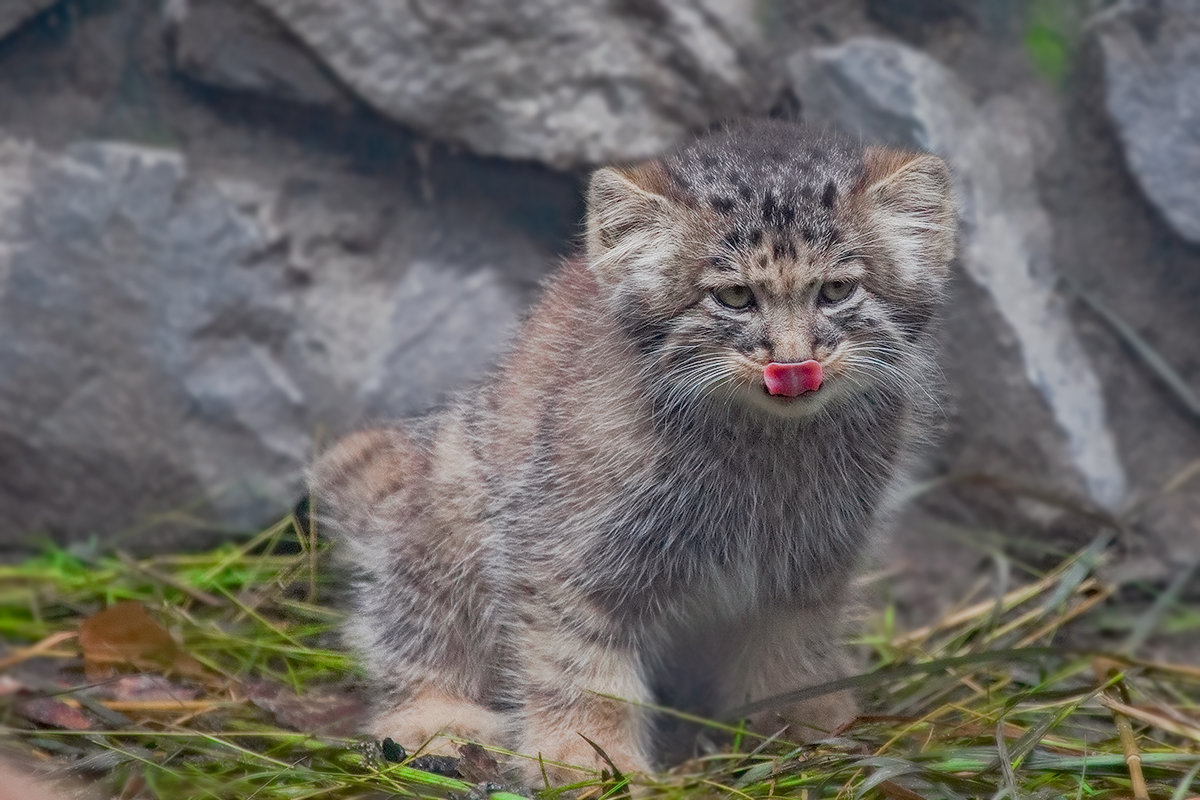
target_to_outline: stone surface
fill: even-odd
[[[192,80],[224,89],[260,93],[288,101],[346,111],[351,104],[348,94],[323,67],[275,20],[262,10],[243,0],[191,0],[180,4],[171,13],[173,59],[177,69]]]
[[[0,38],[15,30],[35,15],[55,4],[56,0],[6,0],[0,7]]]
[[[960,0],[866,0],[866,11],[870,18],[882,26],[911,39],[922,40],[930,30],[950,22],[972,22],[978,13],[977,4]]]
[[[335,435],[367,419],[418,413],[479,375],[499,351],[524,299],[509,276],[538,270],[550,257],[528,238],[465,215],[462,223],[437,218],[403,195],[368,181],[343,194],[319,185],[264,186],[242,179],[196,177],[185,159],[173,152],[113,143],[82,143],[59,155],[7,139],[0,146],[0,471],[1,545],[15,545],[25,534],[42,532],[76,539],[95,532],[113,543],[167,548],[186,544],[170,536],[189,530],[162,517],[182,514],[247,529],[276,517],[300,495],[302,474],[318,437]]]
[[[1126,162],[1144,193],[1177,233],[1191,242],[1200,243],[1200,0],[1140,0],[1122,5],[1120,13],[1102,21],[1096,28],[1103,57],[1106,108],[1124,148]]]
[[[386,116],[435,139],[459,143],[480,154],[539,161],[560,168],[647,157],[661,152],[691,132],[721,119],[765,109],[774,100],[776,82],[762,64],[765,53],[754,0],[608,1],[496,0],[466,4],[385,0],[254,0],[271,12],[351,89]]]
[[[1041,205],[1035,181],[1037,131],[1019,100],[1000,95],[979,106],[948,70],[916,50],[879,40],[860,39],[798,56],[789,66],[807,118],[884,142],[930,150],[945,156],[953,168],[961,221],[960,276],[951,298],[944,331],[946,375],[955,399],[943,466],[952,471],[980,471],[1012,475],[1086,493],[1096,504],[1115,510],[1125,498],[1126,478],[1111,430],[1097,373],[1074,328],[1064,298],[1056,288],[1051,221]]]
[[[0,46],[0,549],[52,532],[60,540],[163,549],[209,545],[214,526],[258,525],[281,515],[294,499],[297,455],[351,427],[416,410],[476,377],[552,257],[577,245],[580,217],[579,171],[562,175],[533,163],[458,155],[367,109],[347,75],[372,76],[371,61],[344,71],[272,13],[273,6],[248,0],[61,0],[52,13],[9,31]],[[945,345],[952,423],[929,454],[937,475],[983,471],[1037,486],[1103,497],[1104,477],[1075,442],[1090,428],[1072,415],[1101,409],[1129,485],[1130,533],[1118,547],[1123,577],[1163,581],[1200,551],[1200,476],[1160,495],[1200,455],[1200,428],[1169,391],[1094,313],[1063,299],[1049,281],[1059,272],[1100,299],[1200,390],[1200,249],[1176,233],[1144,197],[1105,109],[1112,63],[1100,38],[1132,23],[1123,11],[1095,26],[1070,80],[1050,91],[1029,64],[1024,4],[869,0],[754,4],[772,45],[790,54],[867,35],[905,36],[946,67],[898,54],[893,62],[868,48],[842,50],[864,61],[856,68],[821,64],[815,83],[834,84],[829,116],[865,132],[941,146],[940,135],[969,183],[974,223],[968,233],[997,255],[985,262],[976,247],[953,288]],[[646,86],[661,87],[666,119],[715,84],[697,65],[698,90],[682,77],[694,64],[738,49],[757,32],[712,49],[662,32],[700,5],[668,4],[666,24],[635,17],[652,2],[573,3],[560,19],[493,33],[499,67],[529,58],[530,67],[496,95],[509,106],[462,96],[489,115],[479,121],[487,144],[563,164],[563,143],[597,154],[615,124],[612,113],[596,113],[583,129],[566,111],[582,107],[580,72],[594,59],[615,59],[596,72],[594,86],[654,106]],[[1015,491],[931,489],[890,552],[888,589],[911,621],[926,623],[942,606],[1031,553],[1068,552],[1097,533],[1092,522],[1064,531],[1072,516],[1032,503]],[[477,61],[431,64],[451,88],[469,84],[488,52],[486,34],[463,34]],[[616,142],[627,155],[644,130],[681,130],[634,106]],[[370,2],[339,3],[329,19],[377,13]],[[393,4],[438,22],[446,4]],[[818,85],[797,84],[792,92],[816,115]],[[1099,404],[1046,379],[1098,386]],[[561,44],[539,50],[536,37],[551,27],[565,32]],[[1071,370],[1080,342],[1092,357],[1081,381]],[[456,34],[448,23],[427,40],[445,44]],[[571,40],[573,20],[602,20]],[[713,105],[741,108],[739,89]],[[558,121],[554,140],[535,115]],[[1083,15],[1104,2],[1088,0],[1070,13]]]
[[[1043,198],[1054,221],[1056,240],[1055,262],[1067,278],[1139,337],[1194,395],[1200,388],[1200,248],[1181,237],[1143,193],[1123,159],[1123,146],[1106,115],[1103,52],[1094,39],[1081,59],[1073,93],[1062,99],[1064,114],[1041,180]],[[1200,457],[1200,423],[1139,353],[1124,343],[1114,327],[1082,302],[1074,305],[1074,319],[1100,375],[1111,424],[1132,486],[1128,516],[1133,527],[1120,546],[1122,572],[1152,581],[1171,579],[1189,560],[1200,556],[1200,474],[1193,472],[1191,483],[1176,482]]]

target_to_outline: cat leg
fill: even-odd
[[[839,612],[827,607],[814,609],[790,609],[765,612],[747,623],[732,640],[734,644],[725,661],[721,707],[725,715],[749,704],[832,681],[851,674],[851,660],[838,635]],[[842,689],[755,712],[748,717],[750,729],[766,737],[782,731],[782,738],[789,741],[806,742],[824,738],[857,716],[857,704],[851,692]]]
[[[499,675],[495,675],[499,649],[489,636],[474,636],[468,615],[445,600],[458,586],[426,586],[427,591],[382,609],[369,601],[358,606],[362,616],[349,627],[361,651],[367,654],[367,666],[378,689],[367,732],[379,739],[390,738],[411,750],[419,748],[426,753],[458,756],[459,746],[450,736],[487,745],[507,746],[512,739],[514,724],[512,712],[503,710]],[[416,575],[396,569],[399,581]]]
[[[369,732],[380,738],[388,737],[408,748],[457,755],[457,747],[445,734],[489,744],[507,744],[512,732],[512,715],[502,710],[503,678],[498,673],[497,599],[487,574],[493,572],[480,506],[482,491],[462,424],[452,418],[443,422],[428,447],[419,447],[400,429],[365,431],[342,440],[316,463],[311,482],[320,520],[335,536],[335,551],[352,579],[350,610],[344,634],[361,656],[377,690]]]
[[[601,638],[598,631],[569,626],[554,628],[538,624],[537,619],[548,616],[543,608],[536,614],[522,615],[527,623],[518,636],[523,672],[523,738],[518,752],[543,759],[547,775],[553,783],[567,783],[589,778],[588,772],[563,767],[551,762],[594,770],[611,770],[607,762],[587,740],[597,744],[622,773],[649,772],[650,714],[642,704],[652,699],[639,655],[633,647]],[[542,784],[542,764],[533,759],[523,770],[531,785]]]

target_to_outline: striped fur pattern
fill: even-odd
[[[311,489],[355,581],[348,633],[378,687],[373,732],[414,748],[442,732],[541,755],[548,761],[597,766],[592,738],[625,770],[651,770],[661,752],[650,716],[637,701],[672,703],[708,715],[845,674],[838,629],[849,583],[919,435],[936,381],[930,332],[954,246],[954,219],[946,167],[933,156],[859,146],[784,123],[762,122],[714,133],[657,162],[598,170],[590,185],[586,260],[567,263],[549,283],[507,357],[488,382],[437,415],[401,426],[357,433],[334,446],[313,469]],[[854,715],[852,699],[837,695],[759,715],[754,725],[802,738],[821,735]],[[766,362],[820,361],[825,384],[813,394],[789,399],[768,395],[762,381]],[[753,301],[740,309],[721,302],[731,288]]]

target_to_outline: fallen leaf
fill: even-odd
[[[117,667],[166,671],[197,678],[206,677],[203,666],[179,646],[167,630],[149,616],[141,605],[135,602],[122,602],[84,619],[79,628],[79,641],[85,664],[85,671],[89,680],[102,680],[113,675]]]
[[[56,699],[45,697],[33,697],[25,699],[19,699],[14,706],[18,714],[34,723],[67,730],[90,730],[96,727],[95,722],[81,710]]]
[[[302,695],[298,695],[286,687],[267,681],[248,681],[244,686],[247,696],[256,706],[271,713],[279,724],[301,732],[340,736],[354,734],[360,726],[365,710],[364,702],[349,690],[311,690]]]
[[[467,743],[459,746],[460,758],[456,769],[464,779],[474,783],[487,783],[501,781],[502,776],[499,764],[495,757],[480,745],[475,743]]]

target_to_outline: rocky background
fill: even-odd
[[[320,443],[372,420],[419,413],[477,379],[500,351],[542,276],[579,243],[582,184],[594,164],[650,156],[721,119],[770,113],[839,127],[867,139],[933,149],[955,166],[963,223],[961,254],[943,336],[948,387],[945,430],[882,565],[903,608],[928,608],[1017,559],[1034,561],[1090,542],[1118,514],[1117,573],[1152,587],[1196,564],[1200,550],[1200,432],[1200,0],[591,0],[569,3],[552,0],[0,0],[0,548],[14,553],[45,539],[138,550],[200,547],[279,518],[300,494],[302,469]]]

